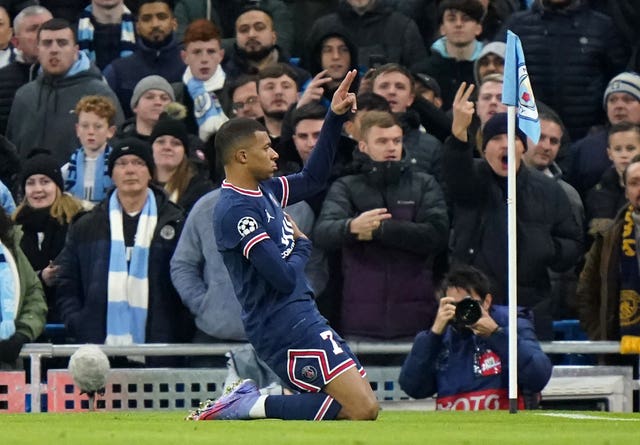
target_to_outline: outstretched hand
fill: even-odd
[[[350,86],[358,74],[355,69],[348,72],[343,80],[335,92],[332,99],[331,106],[331,110],[336,114],[340,115],[344,114],[350,110],[355,113],[357,111],[356,94],[349,92]]]
[[[465,142],[468,140],[467,131],[468,128],[471,123],[475,110],[474,103],[468,99],[475,88],[475,84],[469,84],[467,88],[467,82],[462,82],[455,95],[452,106],[453,117],[452,126],[452,135],[461,141]]]

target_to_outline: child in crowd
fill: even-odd
[[[112,182],[107,172],[108,168],[108,156],[111,150],[108,140],[114,135],[116,129],[115,124],[116,108],[107,97],[93,95],[84,97],[77,103],[75,111],[78,120],[76,124],[76,133],[81,145],[72,155],[69,162],[63,166],[62,171],[65,182],[64,188],[74,196],[82,200],[86,207],[91,207],[105,198],[107,190],[112,186]]]

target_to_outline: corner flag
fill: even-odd
[[[538,117],[538,112],[525,63],[525,60],[521,42],[518,36],[509,30],[507,33],[507,38],[504,71],[504,77],[502,93],[502,103],[511,106],[517,106],[518,125],[521,130],[537,144],[540,136],[540,125]]]

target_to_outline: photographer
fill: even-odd
[[[492,306],[492,296],[488,291],[490,285],[486,275],[469,265],[449,271],[442,284],[442,294],[436,318],[430,331],[423,331],[416,336],[412,350],[403,365],[399,378],[400,387],[412,398],[424,398],[437,394],[437,410],[483,410],[508,409],[508,308],[504,306]],[[527,317],[527,311],[518,309],[517,334],[519,408],[525,408],[523,394],[533,394],[542,390],[551,376],[552,366],[548,357],[543,353],[535,336],[533,324]]]

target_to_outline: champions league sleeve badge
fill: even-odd
[[[240,219],[237,225],[238,233],[243,237],[244,237],[257,230],[258,224],[254,218],[246,216]]]

